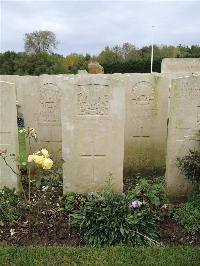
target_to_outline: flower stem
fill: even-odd
[[[31,170],[29,165],[28,170],[28,198],[30,204],[31,194]]]

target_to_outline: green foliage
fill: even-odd
[[[189,196],[188,201],[189,202],[184,203],[179,207],[174,209],[174,216],[177,222],[184,226],[186,230],[187,231],[192,234],[196,234],[196,233],[200,232],[200,222],[199,224],[200,218],[200,191],[198,187],[196,188],[195,188]]]
[[[129,207],[130,201],[135,200],[124,194],[119,194],[107,191],[102,192],[104,193],[91,193],[87,195],[85,203],[80,205],[79,209],[73,211],[71,216],[72,218],[72,224],[80,229],[82,237],[86,244],[97,246],[112,245],[117,244],[140,245],[151,242],[150,239],[157,237],[153,216],[149,213],[144,205],[134,209]]]
[[[149,180],[142,178],[138,179],[138,181],[134,189],[132,189],[129,193],[132,197],[145,203],[146,208],[151,212],[159,219],[159,211],[161,206],[165,203],[166,203],[167,199],[165,195],[164,188],[164,178],[162,177],[156,177]]]
[[[81,194],[72,192],[68,192],[67,195],[66,193],[62,200],[64,206],[64,210],[65,210],[70,213],[75,210],[79,209],[82,204],[83,206],[86,200],[86,198]]]
[[[84,55],[76,53],[71,53],[65,57],[57,54],[50,54],[42,49],[37,50],[37,52],[29,54],[21,52],[17,53],[12,51],[8,51],[4,53],[0,53],[0,74],[4,75],[29,75],[52,74],[65,74],[71,73],[76,74],[79,69],[87,69],[88,64],[91,59],[100,63],[104,68],[105,73],[150,73],[150,64],[151,46],[145,46],[141,48],[137,48],[133,45],[129,43],[125,43],[121,46],[107,47],[98,55],[92,57],[88,54]],[[196,45],[192,45],[191,47],[185,46],[158,46],[154,45],[154,51],[153,72],[160,72],[161,68],[161,62],[163,58],[192,57],[200,58],[200,46]]]
[[[24,128],[20,127],[18,127],[18,133],[19,149],[19,158],[20,168],[22,169],[26,169],[26,164],[25,164],[27,159],[26,158],[26,147],[25,138],[25,134],[24,132],[20,133],[19,131]]]
[[[66,70],[63,61],[64,60],[62,56],[57,54],[49,54],[46,52],[41,52],[29,54],[12,52],[8,51],[9,52],[1,53],[0,56],[0,74],[3,75],[29,75],[52,74],[59,74],[66,73]]]
[[[151,46],[145,46],[140,49],[129,43],[125,43],[121,46],[107,47],[98,55],[96,59],[104,68],[105,73],[116,73],[114,72],[121,73],[146,73],[150,72],[150,64]],[[163,58],[186,57],[195,57],[200,58],[200,46],[196,45],[197,46],[191,46],[191,48],[179,45],[178,47],[170,46],[158,46],[154,45],[154,51],[153,72],[160,72],[161,68],[161,62]]]
[[[63,194],[62,170],[62,168],[54,165],[52,168],[47,171],[41,168],[34,169],[34,172],[31,177],[31,198],[35,200],[36,202],[36,198],[33,197],[42,198],[49,198],[49,196],[53,202],[54,198],[55,200]],[[28,199],[28,191],[29,181],[27,175],[25,174],[26,175],[22,175],[22,184],[25,191],[26,196]]]
[[[6,222],[10,224],[8,225],[12,225],[16,224],[21,217],[23,213],[27,208],[26,201],[25,203],[24,199],[21,194],[17,193],[14,189],[10,189],[5,187],[4,188],[0,190],[0,225],[2,225]]]
[[[177,158],[178,167],[179,167],[181,171],[189,180],[193,182],[197,182],[200,183],[200,152],[198,151],[194,151],[190,150],[188,154],[185,156],[181,158]]]

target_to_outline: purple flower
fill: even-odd
[[[142,202],[138,200],[135,200],[133,201],[129,204],[130,209],[131,208],[136,208],[140,207],[143,203]]]

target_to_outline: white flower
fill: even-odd
[[[16,230],[11,228],[10,231],[10,235],[13,236],[16,232],[14,231]]]
[[[49,155],[48,150],[44,149],[42,149],[41,152],[43,155],[44,156],[47,158],[48,156],[49,158]]]
[[[29,155],[28,158],[28,162],[32,162],[34,158],[34,155]]]
[[[130,208],[137,208],[141,206],[142,206],[143,203],[142,202],[138,200],[136,200],[132,201],[129,205]]]

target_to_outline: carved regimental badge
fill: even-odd
[[[154,98],[152,84],[150,82],[144,81],[142,81],[135,84],[131,91],[131,98],[136,104],[145,105],[150,104],[150,103]]]
[[[41,123],[43,123],[56,124],[54,125],[60,124],[60,101],[61,97],[60,92],[58,87],[52,83],[46,83],[40,88],[39,93],[39,100],[40,104],[39,113],[39,119]]]
[[[88,85],[83,85],[85,86],[80,85],[78,86],[77,95],[77,104],[78,114],[81,115],[108,115],[110,110],[110,91],[108,86],[90,84]]]

